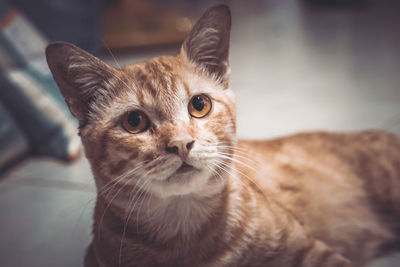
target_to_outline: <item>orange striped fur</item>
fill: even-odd
[[[263,141],[245,141],[236,139],[235,100],[229,85],[228,52],[229,48],[230,12],[226,6],[220,5],[208,10],[194,27],[178,54],[154,58],[144,62],[116,69],[68,43],[52,43],[46,50],[49,65],[72,114],[79,120],[81,138],[94,175],[98,192],[94,216],[93,239],[86,256],[85,266],[255,266],[278,267],[337,267],[364,266],[376,257],[399,245],[400,215],[400,139],[393,135],[377,131],[344,134],[316,132]],[[193,117],[187,110],[196,95],[206,95],[212,102],[211,110],[202,118]],[[145,129],[137,133],[129,132],[121,121],[129,114],[139,111],[149,120]]]

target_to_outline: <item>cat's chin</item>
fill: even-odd
[[[199,196],[208,196],[214,192],[220,191],[220,187],[222,183],[217,185],[210,185],[209,182],[211,176],[211,172],[207,170],[203,169],[203,170],[183,165],[177,172],[163,180],[153,180],[148,188],[148,190],[162,198],[166,198],[176,196],[180,196],[187,195],[191,194]]]

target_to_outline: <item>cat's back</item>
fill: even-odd
[[[338,133],[316,132],[299,134],[271,140],[259,141],[239,141],[237,154],[239,159],[243,164],[238,163],[237,167],[242,178],[246,176],[251,179],[266,192],[267,196],[279,202],[297,217],[313,235],[327,243],[343,254],[355,260],[364,258],[369,249],[360,249],[360,244],[368,244],[373,252],[378,247],[383,245],[384,241],[394,235],[395,227],[400,224],[400,149],[400,139],[392,134],[380,131],[365,131],[356,133]]]
[[[362,150],[365,151],[379,151],[400,154],[400,138],[394,134],[385,131],[375,130],[367,130],[367,131],[343,133],[339,132],[332,132],[318,131],[301,133],[272,139],[260,140],[239,140],[238,145],[241,148],[247,148],[258,153],[267,154],[274,154],[277,152],[289,152],[289,148],[307,149],[307,151],[314,153],[323,153],[330,152],[336,154],[340,154],[345,157]]]
[[[246,141],[238,141],[238,156],[246,162],[248,166],[255,167],[259,173],[254,178],[261,181],[270,179],[284,181],[288,183],[304,182],[308,180],[333,183],[362,186],[369,193],[371,198],[400,197],[400,138],[388,132],[371,130],[362,132],[348,133],[315,132],[298,134],[270,140]],[[285,189],[285,185],[281,184],[281,189]]]

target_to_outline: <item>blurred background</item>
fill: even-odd
[[[154,56],[176,53],[196,19],[209,7],[218,3],[226,3],[231,7],[233,18],[231,45],[231,86],[237,96],[238,136],[242,138],[268,138],[310,130],[353,131],[365,129],[383,129],[400,134],[400,2],[395,0],[256,0],[249,1],[173,0],[1,0],[0,8],[0,265],[5,267],[38,266],[81,266],[86,247],[89,243],[95,194],[93,179],[87,161],[80,153],[81,147],[76,128],[78,124],[70,115],[45,63],[44,50],[47,43],[53,41],[67,41],[78,45],[114,66],[120,66],[144,60]],[[399,267],[400,255],[375,261],[371,266]]]

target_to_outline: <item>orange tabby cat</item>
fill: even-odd
[[[98,192],[94,218],[93,239],[85,260],[85,266],[222,266],[323,267],[363,266],[393,246],[399,245],[400,214],[400,141],[395,135],[374,131],[346,134],[317,132],[264,141],[241,141],[236,139],[235,102],[229,83],[228,53],[231,18],[229,8],[221,4],[208,10],[194,27],[177,55],[153,58],[145,62],[116,69],[69,43],[53,43],[46,49],[48,63],[72,113],[79,120],[81,138],[94,175]]]

